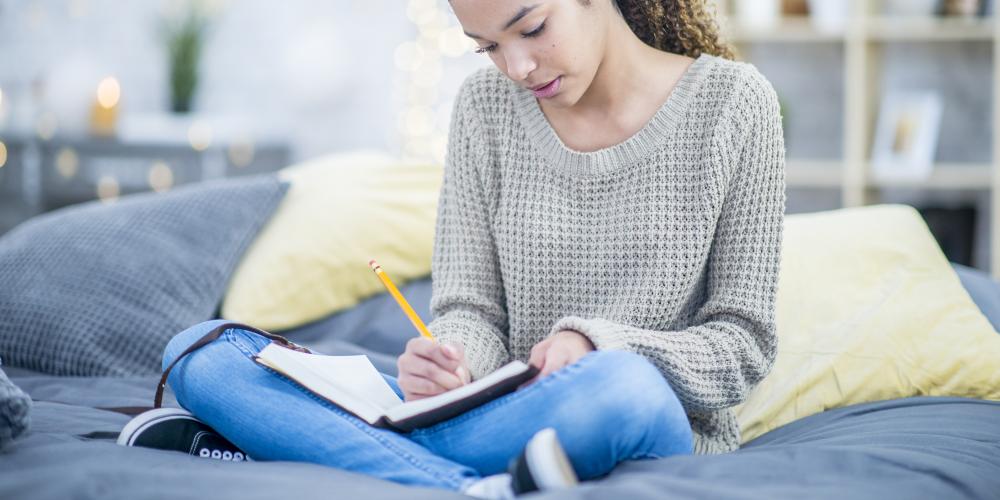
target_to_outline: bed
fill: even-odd
[[[625,462],[603,479],[588,482],[573,490],[534,495],[538,498],[803,498],[822,499],[949,498],[1000,499],[1000,402],[950,397],[914,397],[855,405],[815,414],[769,432],[744,445],[739,451],[725,455],[675,457],[661,460]],[[31,430],[0,451],[0,497],[23,500],[62,498],[326,498],[462,498],[456,493],[408,487],[314,464],[283,462],[226,462],[196,458],[176,452],[119,447],[105,434],[118,432],[129,417],[95,408],[150,404],[157,377],[64,377],[4,366],[10,379],[34,399]],[[385,313],[395,307],[387,295],[379,295],[336,315],[284,333],[288,338],[325,353],[368,353],[379,368],[394,373],[394,357],[402,350],[408,328],[402,315]],[[981,272],[954,265],[967,290],[995,327],[1000,323],[1000,286]],[[430,298],[430,281],[422,278],[402,288],[417,310],[426,315]],[[168,390],[164,406],[177,406]]]
[[[125,196],[114,204],[84,204],[35,217],[0,238],[0,368],[13,384],[0,379],[0,417],[11,415],[7,401],[28,408],[21,390],[32,398],[29,429],[0,426],[0,499],[103,498],[459,498],[459,494],[404,486],[316,464],[281,462],[222,462],[161,450],[120,447],[113,439],[130,417],[100,408],[151,405],[164,345],[176,332],[219,315],[273,331],[324,354],[367,354],[381,371],[395,373],[395,359],[413,332],[391,297],[381,293],[366,264],[371,251],[390,269],[419,315],[430,318],[430,257],[440,168],[403,165],[383,156],[347,155],[290,167],[290,174],[201,183],[165,192]],[[910,207],[886,206],[786,216],[777,309],[779,350],[772,372],[737,410],[747,443],[736,453],[623,463],[606,477],[572,490],[535,495],[541,498],[951,498],[1000,499],[1000,285],[981,272],[948,263],[918,213]],[[168,389],[163,404],[178,405]]]

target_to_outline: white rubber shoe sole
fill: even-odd
[[[169,420],[176,419],[189,419],[195,422],[199,421],[189,412],[180,408],[158,408],[146,411],[136,416],[128,422],[122,430],[117,440],[117,444],[125,446],[133,446],[137,437],[144,431],[159,423]]]
[[[559,441],[554,428],[547,428],[536,433],[526,446],[525,459],[533,477],[534,481],[540,490],[569,488],[577,485],[579,481],[566,454]]]

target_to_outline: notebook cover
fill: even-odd
[[[539,373],[539,369],[532,365],[528,365],[528,369],[523,373],[499,381],[481,391],[462,399],[454,401],[438,408],[397,421],[390,420],[386,417],[382,417],[376,424],[377,427],[384,427],[403,432],[409,432],[418,428],[427,427],[454,417],[515,391],[523,383],[529,380]]]

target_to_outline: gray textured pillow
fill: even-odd
[[[289,187],[273,174],[192,184],[162,194],[148,193],[126,196],[109,205],[94,202],[68,207],[32,218],[0,238],[0,352],[6,364],[59,375],[107,375],[120,376],[158,373],[163,347],[174,334],[196,323],[213,318],[225,292],[229,278],[246,249],[274,211]]]
[[[31,399],[7,377],[2,368],[0,368],[0,450],[30,426],[30,419]]]

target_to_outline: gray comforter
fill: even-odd
[[[818,499],[955,498],[1000,499],[1000,403],[956,398],[911,398],[843,408],[808,417],[766,434],[734,453],[718,456],[685,456],[653,461],[625,462],[605,479],[586,483],[573,491],[538,496],[546,498],[807,498]],[[155,377],[120,378],[56,377],[13,370],[12,379],[35,399],[31,431],[0,452],[0,498],[24,500],[66,498],[211,498],[215,499],[334,498],[460,498],[456,493],[407,487],[319,465],[287,462],[227,462],[197,458],[176,452],[120,447],[111,440],[78,437],[96,431],[118,432],[129,417],[93,407],[147,405],[156,382]],[[169,394],[164,405],[177,405]]]
[[[609,477],[584,484],[575,490],[536,496],[542,498],[670,498],[743,499],[803,498],[818,499],[1000,499],[1000,403],[956,398],[911,398],[842,408],[802,419],[758,438],[735,453],[718,456],[690,456],[621,464]],[[107,378],[103,377],[57,377],[4,366],[13,381],[34,399],[31,430],[0,451],[0,499],[124,498],[129,499],[162,498],[264,499],[285,498],[463,498],[455,493],[407,487],[323,466],[288,462],[226,462],[197,458],[176,452],[120,447],[112,440],[81,437],[94,432],[118,432],[130,417],[94,407],[149,406],[158,377]],[[394,359],[410,334],[410,328],[390,298],[383,294],[332,318],[283,334],[321,352],[335,354],[366,353],[383,372],[395,373]],[[994,324],[1000,324],[1000,310],[988,306],[1000,298],[995,281],[972,273],[961,274],[964,284]],[[426,315],[430,298],[429,279],[408,284],[403,291],[417,310]],[[163,404],[177,406],[169,390]]]

